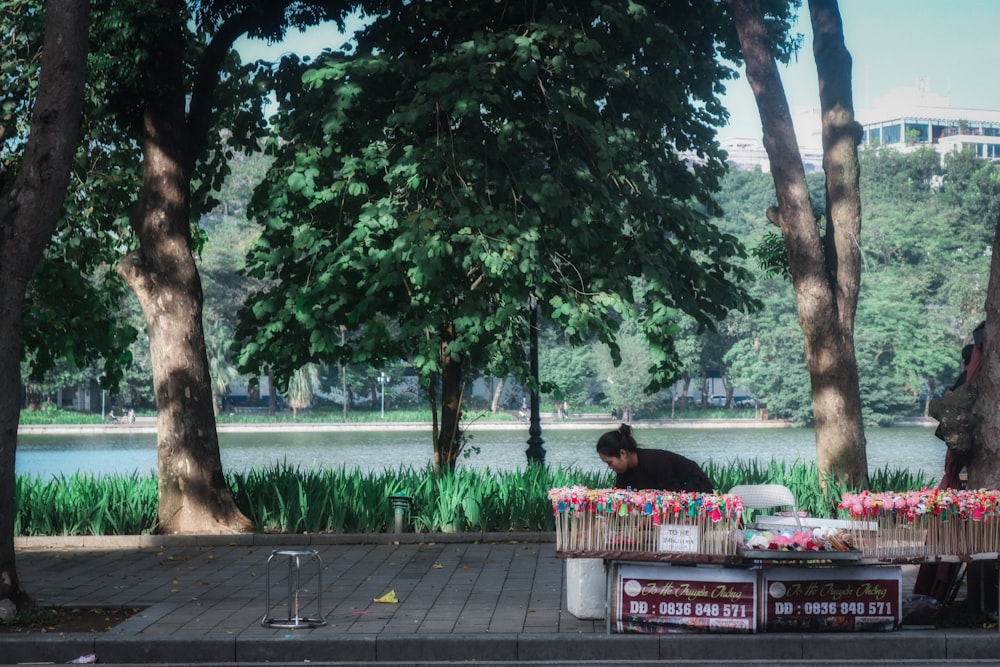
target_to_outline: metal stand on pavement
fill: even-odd
[[[311,549],[298,550],[294,549],[279,549],[271,552],[266,565],[266,612],[260,624],[265,627],[298,629],[322,627],[327,623],[322,613],[322,563],[317,550]],[[287,558],[287,615],[283,617],[272,616],[271,595],[271,577],[272,563],[283,557]],[[310,567],[315,564],[315,572],[317,579],[317,587],[315,595],[310,595],[308,589],[302,589],[303,566]],[[309,611],[315,602],[315,614],[310,616]]]

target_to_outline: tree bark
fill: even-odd
[[[1000,221],[998,219],[993,239],[990,272],[985,307],[986,315],[981,365],[971,381],[976,385],[976,396],[972,409],[976,421],[972,452],[960,455],[948,451],[946,461],[946,476],[949,461],[959,473],[963,458],[968,476],[966,489],[1000,489],[1000,410],[996,410],[1000,402],[1000,321]],[[991,589],[989,584],[996,582],[996,574],[992,564],[985,562],[969,563],[968,570],[966,608],[980,610],[984,602],[983,595],[988,595]]]
[[[968,474],[967,487],[971,489],[987,488],[992,489],[1000,488],[1000,410],[996,410],[1000,402],[1000,220],[998,220],[993,242],[989,281],[985,306],[986,312],[982,360],[979,372],[975,378],[977,394],[973,407],[973,412],[977,419],[974,446],[966,467]]]
[[[441,375],[440,429],[435,424],[434,435],[434,461],[435,471],[439,474],[448,470],[454,470],[462,446],[461,415],[461,407],[463,395],[463,370],[461,360],[453,357],[447,351],[448,344],[454,337],[453,326],[449,324],[442,327],[441,332],[440,355]]]
[[[758,1],[754,0],[728,0],[745,58],[747,77],[755,96],[763,128],[763,142],[769,158],[779,207],[768,211],[768,218],[780,227],[784,240],[805,343],[805,358],[811,381],[818,463],[822,482],[830,478],[855,486],[867,485],[867,462],[853,330],[860,276],[860,227],[861,219],[857,152],[858,124],[854,121],[851,88],[851,58],[844,44],[842,25],[836,0],[809,0],[810,14],[814,32],[814,52],[819,78],[826,185],[826,233],[822,237],[815,220],[792,120]]]
[[[0,201],[0,361],[0,599],[9,599],[21,610],[32,604],[18,577],[14,549],[15,501],[15,461],[21,397],[21,376],[20,371],[23,312],[27,286],[62,213],[73,159],[79,140],[86,74],[89,22],[89,0],[50,0],[46,3],[45,34],[37,93],[26,150],[13,186]]]
[[[159,496],[156,529],[162,533],[225,533],[253,531],[253,523],[238,509],[223,473],[212,399],[210,372],[203,328],[203,291],[192,251],[190,208],[191,179],[195,158],[204,142],[206,119],[184,116],[188,100],[184,82],[184,29],[178,22],[163,26],[159,42],[153,50],[143,89],[142,189],[129,221],[140,245],[120,261],[116,270],[136,294],[144,314],[149,340],[157,413],[157,433]],[[182,17],[180,0],[160,0],[163,16]],[[191,108],[208,113],[209,105],[192,95]],[[210,87],[201,94],[212,94]]]
[[[491,413],[496,414],[499,410],[505,384],[505,378],[498,378],[496,386],[493,393],[491,404]]]

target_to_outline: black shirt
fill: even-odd
[[[638,462],[637,466],[616,477],[616,488],[631,488],[635,490],[654,489],[658,490],[712,492],[714,486],[696,462],[670,451],[638,448],[636,452]]]

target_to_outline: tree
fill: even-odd
[[[706,327],[747,302],[732,258],[741,254],[741,244],[709,223],[710,195],[725,167],[713,132],[724,120],[719,83],[733,73],[715,57],[736,55],[735,43],[717,3],[463,3],[390,2],[358,36],[355,53],[328,53],[309,66],[289,60],[279,75],[278,99],[286,103],[277,123],[281,136],[271,143],[277,163],[253,203],[264,234],[249,263],[251,276],[274,282],[247,303],[237,337],[245,343],[240,363],[247,371],[270,363],[284,376],[306,361],[406,360],[415,367],[432,408],[435,467],[452,468],[461,443],[462,389],[472,370],[529,381],[524,351],[531,301],[577,345],[596,338],[610,344],[616,357],[616,324],[634,302],[634,279],[644,277],[648,294],[639,322],[655,351],[653,385],[671,381],[676,368],[673,319],[685,311]]]
[[[974,382],[977,392],[973,407],[973,413],[976,418],[974,447],[967,465],[968,477],[967,488],[1000,488],[1000,416],[994,408],[1000,398],[1000,323],[1000,219],[993,240],[988,292],[986,301],[985,334],[982,366]]]
[[[952,384],[959,358],[960,347],[952,345],[948,323],[940,308],[927,307],[932,301],[925,276],[893,266],[868,272],[860,295],[857,322],[856,348],[861,381],[860,388],[864,401],[865,424],[891,425],[894,417],[922,398],[927,402],[929,387]]]
[[[225,342],[228,348],[232,342],[231,333],[236,324],[239,305],[258,286],[245,275],[245,258],[257,235],[256,227],[246,219],[246,210],[253,188],[262,181],[269,163],[261,152],[249,155],[235,153],[226,166],[231,171],[218,195],[218,202],[212,211],[202,216],[198,222],[201,238],[196,239],[198,267],[204,286],[206,321],[224,325],[228,338]]]
[[[682,364],[679,371],[678,380],[681,384],[679,391],[672,386],[671,397],[672,419],[675,415],[676,403],[680,400],[680,408],[685,411],[688,407],[689,391],[692,378],[700,374],[702,354],[702,340],[697,323],[691,317],[681,317],[678,323],[679,332],[675,342],[675,347]]]
[[[206,351],[208,355],[211,381],[211,389],[214,415],[218,416],[223,397],[229,390],[231,384],[238,379],[239,375],[229,356],[229,349],[232,339],[231,332],[227,330],[223,324],[215,320],[205,328],[206,340]]]
[[[975,447],[967,466],[969,488],[997,488],[1000,484],[1000,465],[996,459],[1000,450],[1000,421],[994,409],[1000,395],[1000,361],[997,357],[1000,339],[1000,220],[994,193],[1000,180],[1000,169],[967,150],[946,156],[946,171],[942,196],[960,208],[962,227],[957,230],[966,236],[967,253],[970,266],[944,286],[948,294],[962,297],[966,318],[962,323],[963,342],[969,342],[969,332],[983,319],[974,298],[983,294],[968,288],[977,283],[977,270],[982,262],[989,261],[988,285],[985,296],[985,338],[982,367],[975,381],[977,393],[973,411],[977,418]],[[984,232],[989,232],[992,225],[992,252],[984,252],[982,241]],[[956,261],[956,269],[962,268]]]
[[[28,378],[24,383],[27,407],[30,409],[56,405],[58,392],[66,388],[83,384],[95,376],[93,368],[80,368],[68,365],[65,361],[61,361],[48,371],[39,379],[31,378],[26,364],[22,364],[22,378]]]
[[[861,216],[857,146],[861,137],[860,126],[854,119],[851,85],[851,57],[844,44],[842,23],[836,0],[809,0],[814,39],[813,50],[819,81],[826,190],[824,234],[816,223],[799,150],[763,14],[757,0],[728,0],[744,55],[747,79],[755,95],[764,133],[764,146],[769,158],[779,205],[768,210],[768,219],[782,230],[804,338],[805,361],[810,375],[818,467],[823,481],[833,478],[856,487],[867,484],[867,458],[854,339],[854,325],[860,281],[860,234]]]
[[[118,273],[134,292],[144,313],[150,347],[158,420],[158,529],[164,533],[244,531],[253,525],[236,506],[223,474],[214,417],[211,380],[202,321],[202,287],[192,252],[191,219],[191,182],[196,161],[204,150],[210,125],[214,93],[226,37],[205,52],[206,58],[188,107],[184,73],[187,48],[184,4],[165,0],[151,7],[154,14],[140,38],[155,47],[144,52],[145,60],[136,81],[135,117],[124,119],[124,124],[141,128],[142,188],[129,220],[138,246],[117,264]]]
[[[208,239],[200,247],[197,257],[199,273],[204,285],[205,332],[212,387],[214,414],[218,416],[222,400],[239,374],[231,355],[234,329],[239,305],[256,286],[244,274],[246,253],[254,239],[254,228],[245,218],[245,211],[249,198],[249,190],[261,179],[267,164],[260,155],[252,156],[239,155],[234,157],[236,178],[228,179],[215,209],[198,222]],[[268,398],[277,398],[273,391]]]
[[[565,401],[571,406],[585,405],[591,397],[594,388],[598,385],[593,366],[593,359],[590,346],[573,346],[564,336],[560,337],[550,326],[543,326],[540,332],[539,351],[539,378],[545,388],[542,392],[556,404],[560,405]]]
[[[971,331],[981,320],[990,253],[977,224],[968,224],[968,213],[946,190],[953,176],[930,148],[903,155],[891,149],[861,151],[862,202],[865,212],[864,279],[858,301],[856,347],[865,425],[879,425],[904,414],[920,414],[931,392],[951,385],[957,373],[958,353]],[[751,284],[751,293],[765,305],[756,312],[729,318],[724,326],[738,332],[741,340],[726,354],[736,383],[752,388],[755,396],[764,399],[771,414],[808,426],[814,420],[802,348],[802,335],[796,321],[794,295],[786,279],[788,263],[783,240],[775,234],[777,245],[770,243],[763,211],[775,203],[773,183],[769,174],[747,171],[729,173],[717,198],[724,210],[723,228],[744,238],[764,275]],[[816,199],[818,177],[807,176],[812,199]],[[990,166],[984,162],[970,171]],[[942,175],[945,186],[936,187]],[[769,199],[760,196],[769,189]]]
[[[791,420],[802,425],[812,425],[813,411],[811,406],[809,378],[804,361],[802,331],[797,319],[791,292],[776,278],[766,278],[759,286],[764,293],[760,296],[763,306],[756,314],[748,335],[732,346],[725,356],[736,384],[752,387],[755,396],[764,400],[770,416]]]
[[[93,205],[94,187],[87,183],[89,174],[99,170],[112,175],[109,181],[124,182],[122,174],[102,161],[92,142],[81,142],[71,166],[70,188],[64,199],[63,213],[33,270],[27,289],[21,331],[26,377],[35,384],[61,364],[65,369],[99,367],[105,387],[114,387],[120,381],[136,331],[127,320],[118,316],[126,289],[110,267],[122,238],[113,225],[103,224]],[[3,140],[0,156],[0,192],[10,188],[26,153],[44,35],[45,9],[41,0],[16,0],[7,4],[0,16],[0,31],[6,48],[4,66],[0,71],[0,103],[4,111],[0,118],[0,136]],[[103,192],[102,210],[122,210],[113,187]],[[84,108],[90,108],[100,86],[92,82],[85,89]]]
[[[493,413],[497,413],[500,409],[500,404],[503,393],[505,382],[505,378],[497,378],[494,390],[493,389],[490,405],[490,411]]]
[[[15,452],[20,409],[20,372],[23,313],[28,282],[62,214],[62,206],[69,183],[70,169],[79,139],[88,47],[89,3],[84,0],[51,0],[46,4],[44,43],[28,138],[17,170],[8,173],[6,156],[0,166],[0,504],[0,599],[10,600],[18,609],[30,605],[30,598],[21,585],[16,569],[14,550],[15,490]],[[5,108],[9,113],[16,91],[8,90]]]
[[[207,194],[218,187],[228,172],[227,157],[237,150],[253,150],[262,131],[261,92],[232,57],[232,43],[243,34],[278,40],[290,26],[303,26],[329,19],[341,20],[350,2],[295,3],[290,0],[191,3],[181,0],[128,4],[124,22],[115,11],[106,15],[106,27],[119,29],[107,35],[112,48],[136,55],[120,73],[121,81],[110,93],[111,119],[127,142],[142,149],[142,185],[129,215],[132,248],[117,264],[117,272],[139,299],[148,333],[158,417],[158,531],[165,533],[223,533],[253,529],[252,522],[238,509],[222,472],[203,322],[203,289],[193,254],[196,248],[191,222],[213,204]]]
[[[321,388],[321,382],[318,367],[314,364],[307,364],[294,373],[288,383],[288,387],[285,393],[286,400],[293,411],[293,419],[297,419],[299,410],[309,407],[315,395]]]
[[[595,365],[603,389],[612,407],[620,412],[624,421],[629,421],[650,397],[648,390],[650,376],[650,369],[653,365],[650,350],[643,337],[630,325],[618,337],[619,352],[617,361],[608,345],[601,345],[594,348]]]

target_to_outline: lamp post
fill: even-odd
[[[537,387],[539,380],[538,345],[538,311],[536,298],[532,297],[530,307],[529,358],[530,370],[533,380],[533,385],[530,392],[530,418],[528,446],[525,453],[529,464],[535,463],[543,464],[545,456],[544,440],[541,436],[542,431],[540,423],[539,397]]]
[[[389,379],[389,378],[384,372],[380,372],[378,380],[381,386],[381,419],[384,420],[385,418],[385,385]]]

